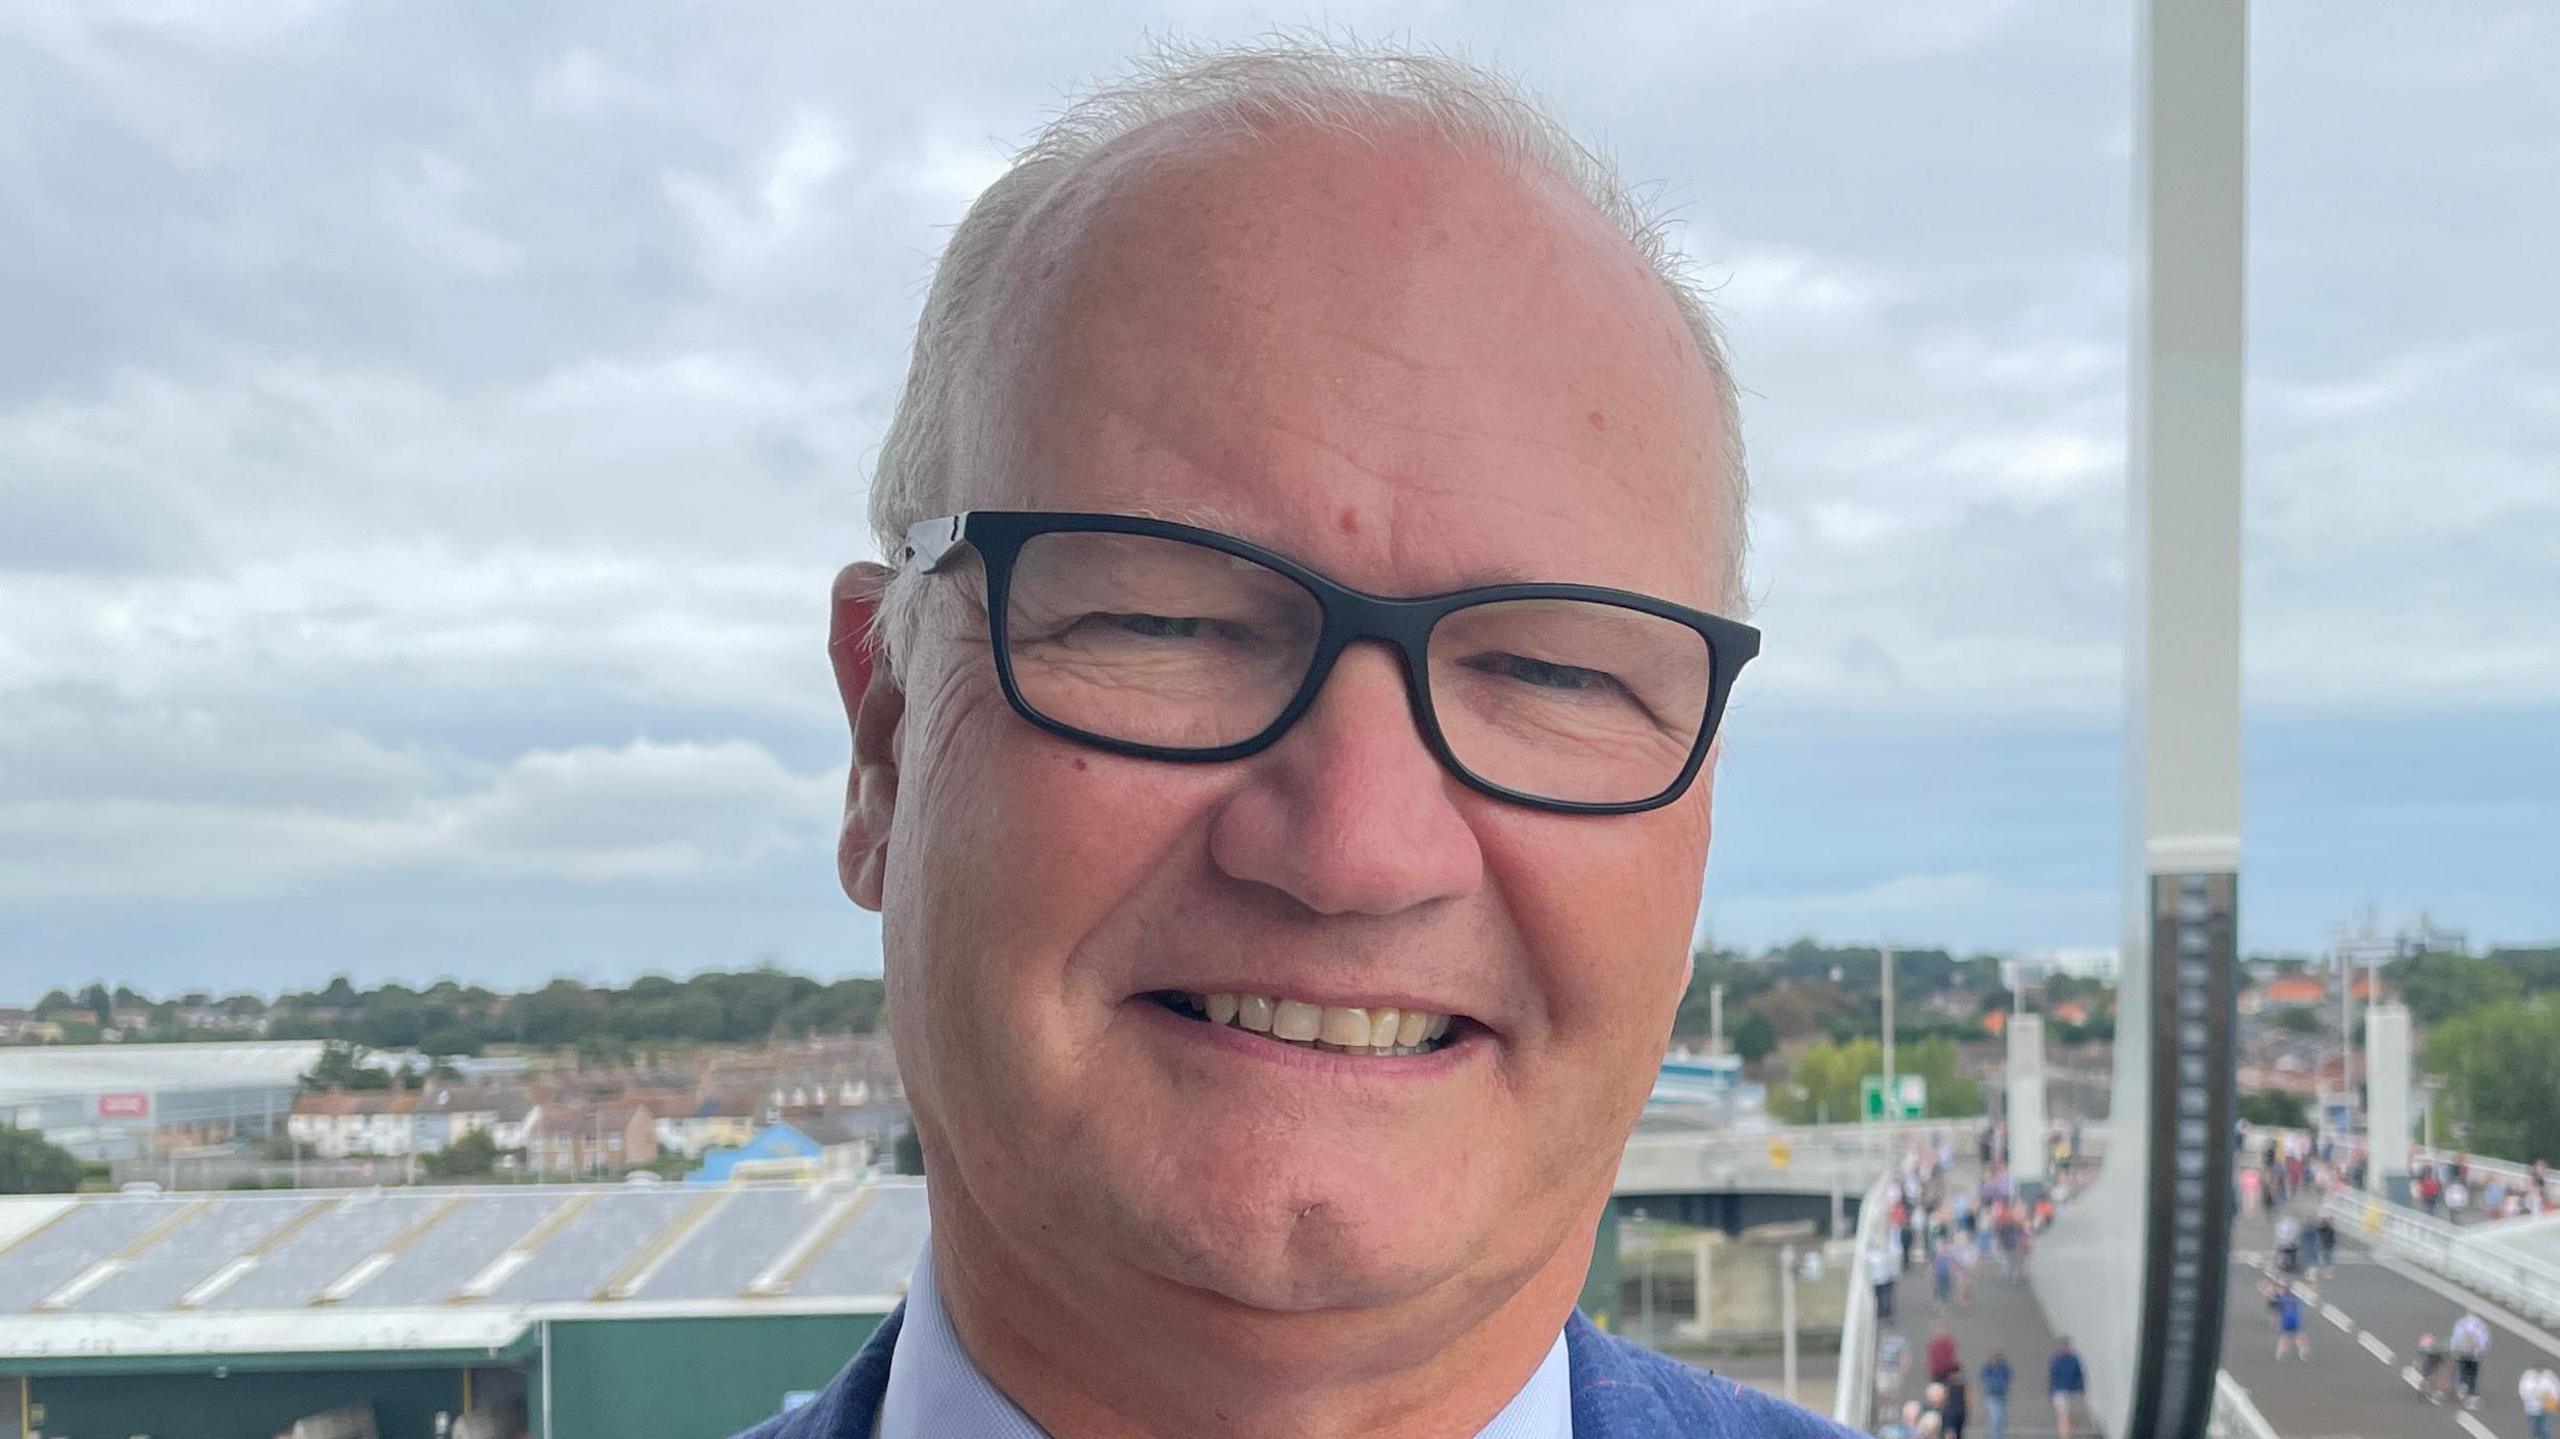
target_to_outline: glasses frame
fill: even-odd
[[[930,575],[950,570],[964,549],[977,553],[986,573],[988,631],[1002,693],[1018,715],[1047,732],[1112,753],[1182,763],[1217,763],[1251,757],[1274,745],[1313,705],[1341,654],[1357,641],[1378,641],[1400,656],[1411,714],[1429,750],[1462,784],[1498,799],[1560,814],[1613,815],[1649,811],[1675,802],[1691,786],[1717,733],[1735,677],[1760,650],[1761,632],[1744,623],[1639,593],[1599,586],[1547,582],[1499,584],[1415,597],[1386,597],[1347,587],[1281,554],[1217,531],[1139,516],[1065,511],[972,510],[911,525],[898,564]],[[1321,628],[1300,685],[1272,723],[1246,740],[1210,748],[1166,747],[1124,740],[1069,725],[1041,712],[1024,697],[1014,677],[1008,632],[1009,594],[1017,558],[1030,540],[1054,533],[1126,534],[1189,543],[1264,565],[1306,589],[1321,610]],[[1474,773],[1452,750],[1435,714],[1428,675],[1428,643],[1433,628],[1452,613],[1487,603],[1538,599],[1582,601],[1610,605],[1677,622],[1702,636],[1710,663],[1710,690],[1700,730],[1676,778],[1655,795],[1631,801],[1593,802],[1553,799],[1508,788]]]

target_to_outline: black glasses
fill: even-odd
[[[1601,814],[1637,812],[1672,803],[1694,779],[1715,733],[1736,673],[1759,651],[1759,631],[1735,621],[1636,593],[1579,584],[1511,583],[1414,598],[1385,598],[1344,587],[1284,556],[1212,530],[1128,515],[974,510],[913,525],[899,562],[939,573],[967,546],[984,564],[988,626],[1001,688],[1012,708],[1037,727],[1110,752],[1185,763],[1241,759],[1271,746],[1310,708],[1341,652],[1354,641],[1377,640],[1400,654],[1415,722],[1431,750],[1463,783],[1495,797],[1558,812]]]

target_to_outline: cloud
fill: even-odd
[[[932,256],[1013,143],[1160,30],[1211,40],[1260,32],[1270,12],[1237,0],[1057,11],[992,3],[699,16],[679,6],[579,0],[458,23],[438,7],[42,1],[0,18],[0,779],[0,959],[247,963],[299,982],[340,954],[429,968],[469,915],[501,915],[583,965],[645,967],[653,947],[718,962],[725,930],[843,963],[877,950],[826,874],[843,738],[819,651],[828,576],[868,550],[861,492],[902,376]],[[1770,637],[1732,712],[1735,822],[1772,838],[1720,863],[1727,921],[1785,935],[1820,917],[2028,945],[2111,942],[2112,730],[2121,703],[2132,16],[2126,5],[1752,3],[1703,7],[1660,0],[1608,12],[1361,3],[1329,15],[1510,68],[1662,197],[1730,335],[1757,484],[1756,618]],[[2560,272],[2546,262],[2560,147],[2544,78],[2560,57],[2560,14],[2476,0],[2413,32],[2402,8],[2363,0],[2253,21],[2247,639],[2252,720],[2301,748],[2390,711],[2401,749],[2470,734],[2446,792],[2485,806],[2560,714]],[[2421,874],[2513,928],[2560,914],[2428,866],[2466,843],[2442,816],[2324,870],[2309,859],[2253,898],[2308,933],[2327,873]],[[2038,767],[2053,733],[2084,736],[2073,765]],[[2300,776],[2265,792],[2316,808]],[[1787,827],[1813,793],[1823,824]]]
[[[527,751],[500,766],[464,763],[449,756],[388,752],[353,734],[320,732],[216,746],[202,744],[219,721],[183,716],[141,716],[119,733],[91,738],[84,749],[105,763],[95,784],[60,774],[31,794],[0,795],[0,900],[45,904],[239,899],[319,893],[337,884],[398,871],[422,883],[458,877],[514,884],[533,879],[581,885],[643,882],[662,891],[704,886],[736,874],[826,851],[843,787],[832,776],[794,774],[759,746],[737,741],[624,744]],[[218,774],[174,777],[154,771],[175,752],[226,757]],[[310,763],[282,774],[287,750]]]

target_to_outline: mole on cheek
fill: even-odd
[[[1604,413],[1596,409],[1588,413],[1587,419],[1590,427],[1595,431],[1605,431],[1609,423]]]
[[[1347,507],[1338,515],[1337,528],[1343,535],[1354,535],[1358,533],[1358,520],[1354,509]]]
[[[1071,761],[1075,769],[1080,772],[1087,770],[1088,766],[1087,761],[1081,757],[1071,757]]]

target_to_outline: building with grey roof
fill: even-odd
[[[370,1405],[383,1434],[432,1434],[439,1412],[472,1434],[604,1439],[604,1435],[728,1433],[775,1411],[788,1394],[820,1388],[901,1296],[928,1229],[922,1181],[832,1178],[816,1184],[491,1186],[275,1192],[149,1193],[0,1199],[0,1438],[150,1434],[265,1439],[311,1413]]]

